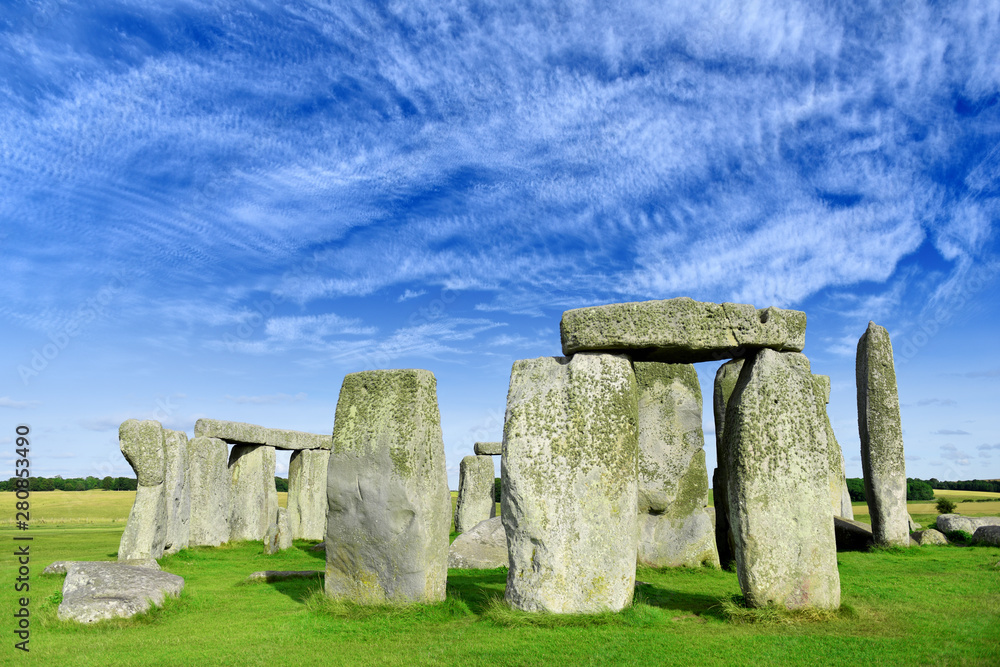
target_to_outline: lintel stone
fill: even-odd
[[[332,436],[315,434],[300,431],[276,429],[245,423],[202,418],[195,423],[195,437],[213,437],[234,445],[256,445],[267,446],[282,450],[332,449]]]
[[[493,455],[497,456],[502,455],[502,442],[476,442],[474,445],[475,454],[481,456]]]

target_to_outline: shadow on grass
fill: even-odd
[[[650,584],[637,584],[635,597],[637,603],[668,610],[687,612],[700,617],[710,617],[720,620],[727,620],[717,596],[668,589]]]
[[[323,588],[323,576],[320,572],[315,577],[287,579],[248,585],[267,585],[277,592],[282,594],[299,604],[305,605],[308,599],[317,593],[322,594]]]
[[[323,540],[317,543],[308,541],[296,540],[293,543],[294,547],[305,554],[316,559],[325,561],[326,557]]]

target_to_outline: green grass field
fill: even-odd
[[[732,616],[732,598],[740,593],[735,573],[709,569],[638,570],[637,604],[619,614],[569,618],[512,613],[496,601],[502,596],[506,571],[449,571],[448,600],[438,605],[396,609],[370,609],[329,603],[319,594],[321,579],[247,585],[241,582],[248,573],[264,569],[323,569],[324,557],[299,540],[291,550],[265,557],[258,543],[240,543],[218,548],[192,548],[161,560],[162,569],[185,577],[184,595],[142,618],[84,626],[59,622],[55,615],[64,576],[39,574],[46,564],[59,559],[114,559],[132,493],[99,492],[39,493],[32,495],[31,654],[13,650],[12,617],[5,613],[7,645],[0,649],[0,664],[149,665],[407,665],[420,664],[519,665],[610,664],[665,665],[867,664],[880,665],[949,664],[1000,665],[1000,547],[925,547],[906,550],[838,554],[844,608],[841,613],[821,619],[752,616],[750,625]],[[13,610],[15,566],[8,555],[1,566],[3,609]],[[10,546],[16,530],[9,521],[0,524],[0,536]],[[13,516],[13,494],[2,494],[7,504]]]

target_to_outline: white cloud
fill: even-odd
[[[20,401],[12,399],[8,396],[0,397],[0,407],[3,407],[15,409],[36,408],[40,403],[39,401]]]

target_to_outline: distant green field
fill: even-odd
[[[113,559],[131,502],[128,492],[49,492],[31,496],[41,522],[20,533],[8,522],[0,525],[0,539],[11,545],[14,534],[32,536],[32,653],[15,652],[11,642],[0,650],[0,664],[149,665],[444,665],[771,665],[861,664],[886,665],[941,664],[1000,665],[1000,547],[928,547],[892,551],[838,554],[844,609],[826,620],[738,624],[722,604],[740,592],[735,573],[710,569],[638,570],[637,602],[623,613],[567,618],[512,613],[496,602],[503,594],[506,571],[450,570],[447,600],[442,604],[398,609],[369,609],[327,603],[320,593],[321,579],[247,585],[240,583],[249,572],[266,569],[324,569],[324,554],[299,540],[291,550],[265,557],[259,543],[239,543],[217,548],[189,549],[160,560],[164,570],[184,576],[187,585],[181,598],[141,618],[82,627],[56,620],[55,615],[64,576],[39,574],[44,566],[57,559]],[[15,566],[10,556],[0,561],[0,605],[13,609]],[[10,639],[11,617],[7,613],[0,628]],[[8,507],[14,509],[11,494],[4,494]]]

